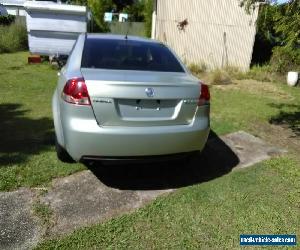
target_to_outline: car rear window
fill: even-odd
[[[168,72],[184,72],[182,66],[173,54],[165,45],[157,43],[137,41],[127,39],[121,40],[107,39],[87,38],[85,42],[82,58],[81,68],[97,68],[104,69],[127,70],[153,71]]]

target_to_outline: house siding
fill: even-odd
[[[167,44],[176,51],[177,54],[187,63],[205,63],[212,68],[218,68],[228,66],[236,66],[243,70],[249,69],[251,60],[256,31],[256,22],[258,14],[258,7],[251,14],[247,14],[244,8],[240,8],[238,0],[157,0],[157,12],[155,32],[155,38]],[[182,31],[178,29],[177,24],[187,19],[188,23]]]

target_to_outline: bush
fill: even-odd
[[[211,70],[210,79],[210,84],[221,85],[229,84],[232,83],[230,75],[224,70],[220,69],[216,69],[212,71]]]
[[[27,31],[25,26],[19,23],[14,23],[8,26],[0,26],[0,35],[1,33],[0,40],[0,53],[7,53],[24,50],[28,48],[28,44]]]
[[[270,61],[271,70],[274,72],[283,73],[285,73],[289,71],[300,71],[300,49],[298,48],[291,49],[286,47],[275,47],[273,50],[273,54]]]
[[[145,19],[145,32],[147,37],[151,37],[152,27],[152,21],[153,5],[153,1],[151,0],[145,0],[144,7],[144,14],[143,12]]]
[[[11,15],[6,15],[8,16],[0,16],[0,25],[8,25],[12,24],[15,20],[15,16]]]
[[[193,63],[189,65],[189,68],[192,73],[196,75],[203,73],[205,73],[208,69],[207,65],[203,62],[199,64],[197,64]]]

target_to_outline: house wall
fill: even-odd
[[[157,0],[156,13],[155,38],[169,45],[186,63],[206,63],[209,67],[213,68],[229,66],[235,66],[245,70],[249,69],[251,60],[256,31],[256,22],[258,14],[258,5],[251,14],[247,14],[244,8],[239,7],[239,0]],[[178,27],[178,24],[186,19],[188,24],[181,31]]]

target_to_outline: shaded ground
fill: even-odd
[[[13,103],[2,103],[0,106],[0,122],[1,126],[0,133],[1,140],[0,149],[0,166],[3,166],[7,164],[13,164],[26,162],[27,158],[31,155],[37,154],[49,148],[53,143],[54,134],[53,133],[53,120],[47,117],[36,119],[32,119],[25,116],[29,111],[24,108],[21,104]]]
[[[289,128],[294,134],[294,136],[292,137],[300,136],[300,105],[294,104],[287,104],[281,103],[283,104],[270,104],[271,106],[279,109],[279,114],[275,116],[274,116],[270,119],[270,123],[273,124],[278,125]],[[290,111],[291,108],[296,111]]]
[[[188,186],[208,181],[229,173],[234,168],[243,168],[269,158],[273,155],[283,153],[278,149],[268,145],[259,139],[244,132],[238,132],[219,138],[214,135],[210,138],[207,146],[201,157],[195,158],[190,161],[181,161],[156,164],[104,166],[97,164],[89,165],[89,170],[83,171],[64,178],[59,178],[53,181],[50,189],[41,193],[37,199],[30,191],[21,191],[2,193],[0,197],[2,229],[6,231],[0,235],[0,249],[12,249],[18,247],[27,248],[37,243],[42,237],[51,237],[70,232],[83,226],[100,222],[121,214],[132,211],[144,205],[158,196],[172,191],[177,188]],[[51,223],[45,224],[39,230],[36,223],[37,217],[30,212],[30,206],[37,201],[51,210]],[[18,197],[13,198],[15,202],[26,200],[15,212],[11,213],[14,208],[10,196],[16,193]],[[24,235],[16,240],[16,235]],[[40,226],[43,219],[40,214]],[[27,223],[24,227],[23,221]]]

